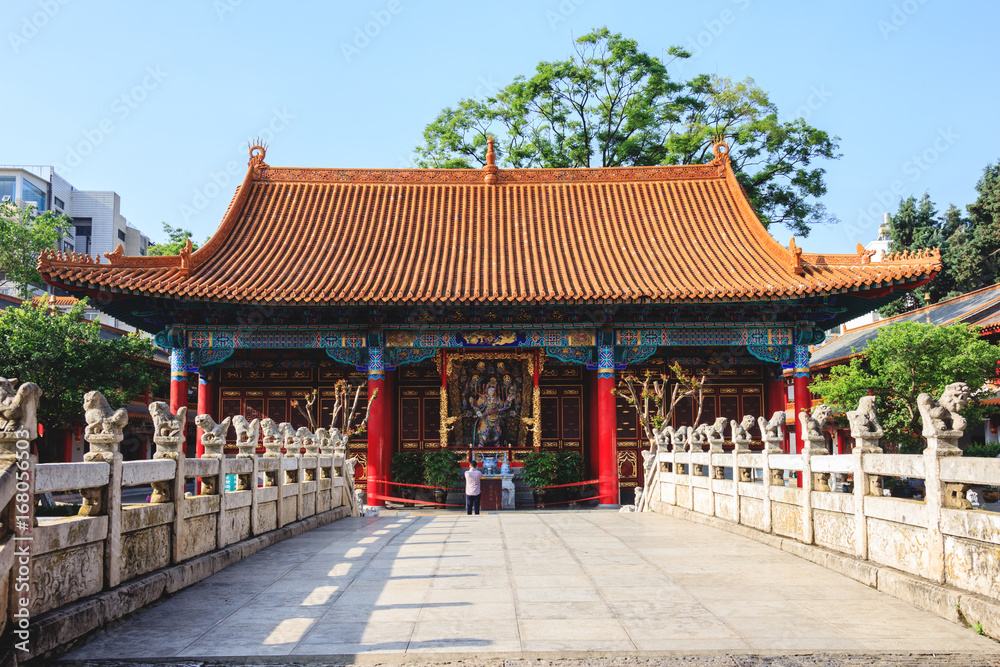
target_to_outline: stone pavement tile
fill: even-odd
[[[480,664],[478,658],[482,654],[491,654],[516,653],[521,651],[521,642],[514,640],[507,640],[499,641],[478,639],[447,639],[449,640],[411,641],[406,650],[407,654],[439,653],[460,654],[467,654],[477,659],[475,664]]]
[[[353,588],[349,587],[340,596],[336,602],[336,606],[347,606],[356,605],[365,606],[399,604],[422,604],[428,591],[419,589],[415,590],[394,590],[388,591],[380,589]]]
[[[502,568],[498,568],[494,571],[486,572],[475,572],[461,573],[443,572],[432,578],[431,588],[438,589],[451,589],[482,588],[495,586],[506,583],[507,577],[506,571]]]
[[[822,652],[835,651],[859,651],[865,649],[857,639],[846,637],[790,637],[786,638],[766,637],[746,637],[745,640],[753,650],[780,651],[806,651],[812,653],[817,653],[821,656]]]
[[[582,639],[534,639],[528,640],[522,639],[520,643],[520,650],[525,653],[570,652],[591,652],[603,654],[610,654],[616,652],[630,652],[636,650],[634,643],[630,640],[604,640]]]
[[[763,618],[772,617],[795,617],[797,612],[801,612],[802,617],[817,618],[792,602],[784,599],[759,599],[755,596],[739,597],[730,595],[731,597],[699,598],[699,602],[707,609],[718,616],[755,616]]]
[[[927,638],[922,640],[906,639],[865,639],[859,640],[859,644],[864,650],[881,651],[899,651],[929,653],[948,652],[955,652],[996,655],[996,664],[1000,664],[1000,646],[995,641],[976,635],[970,630],[968,638]]]
[[[399,622],[391,623],[369,622],[344,622],[337,620],[322,618],[310,627],[301,639],[300,643],[314,644],[321,643],[358,643],[409,642],[416,622]]]
[[[350,582],[344,587],[352,590],[426,590],[430,588],[435,581],[434,577],[429,576],[407,577],[399,577],[392,576],[383,579],[373,578],[357,578]]]
[[[742,639],[731,637],[695,638],[686,638],[680,639],[665,637],[654,632],[646,633],[629,632],[637,650],[642,651],[673,651],[682,652],[689,657],[692,652],[703,651],[741,651],[749,649],[750,645]],[[695,664],[702,666],[703,662],[699,659]]]
[[[384,653],[389,654],[401,654],[405,652],[409,642],[388,642],[354,643],[312,642],[302,641],[287,655],[304,656],[313,656],[318,660],[327,660],[331,656],[352,656],[360,654]]]
[[[409,641],[418,644],[451,640],[456,641],[467,641],[510,642],[519,640],[519,631],[518,622],[511,617],[474,622],[467,622],[417,621]]]
[[[652,619],[670,619],[678,617],[691,618],[700,618],[710,622],[717,620],[715,616],[697,601],[671,598],[665,598],[658,600],[643,600],[631,601],[625,600],[609,601],[608,604],[617,617],[623,622],[644,624]]]
[[[118,627],[66,655],[65,660],[76,660],[131,658],[148,656],[163,657],[171,657],[188,645],[197,640],[211,628],[211,623],[199,626],[160,627],[152,628],[144,623],[129,623]]]
[[[367,622],[391,623],[402,622],[417,622],[423,607],[419,604],[381,605],[349,605],[339,606],[335,603],[323,617],[324,622],[357,622],[363,620]]]
[[[907,639],[911,640],[934,639],[967,639],[976,636],[972,630],[936,617],[931,618],[924,622],[914,623],[913,617],[887,620],[881,621],[831,621],[837,628],[849,636],[855,636],[873,640],[882,639]],[[1000,644],[996,644],[998,650],[1000,650]]]
[[[617,586],[605,585],[600,587],[600,592],[603,598],[610,602],[629,602],[667,600],[693,602],[695,598],[679,586],[668,583],[666,584],[651,584],[647,586]]]
[[[803,616],[798,618],[786,616],[780,617],[773,615],[746,615],[726,614],[718,616],[720,620],[749,642],[762,638],[797,639],[844,638],[850,637],[847,633],[840,630],[833,625],[818,619]]]
[[[516,616],[518,620],[545,619],[616,619],[615,613],[603,602],[525,602],[517,601],[516,606]]]
[[[584,575],[541,575],[517,574],[513,576],[513,584],[515,588],[540,588],[563,587],[592,587],[593,583],[591,579]]]
[[[318,585],[308,592],[280,593],[268,593],[259,595],[247,604],[247,606],[266,608],[324,607],[328,606],[334,603],[342,592],[343,588],[336,586]]]
[[[259,592],[263,596],[272,594],[297,593],[306,595],[318,589],[344,591],[350,584],[342,578],[334,583],[331,578],[319,579],[289,575],[272,583]]]
[[[287,620],[302,619],[317,619],[321,617],[328,611],[328,607],[324,605],[310,606],[270,607],[259,607],[255,605],[248,605],[238,609],[214,627],[212,631],[224,631],[231,626],[255,625],[261,628],[276,627]],[[297,626],[303,624],[297,621],[291,625]]]
[[[515,588],[515,597],[518,602],[601,602],[602,598],[594,587],[578,588],[558,587],[560,588]]]
[[[681,613],[630,619],[622,619],[621,623],[627,627],[631,636],[646,635],[655,635],[665,639],[735,639],[740,637],[736,631],[709,613],[693,611],[689,616]]]
[[[232,624],[220,624],[211,631],[178,652],[177,656],[217,656],[221,655],[244,656],[281,655],[288,654],[317,619],[313,618],[287,618],[276,622],[266,623],[257,622]]]
[[[822,600],[891,600],[897,602],[901,602],[887,595],[858,582],[843,577],[840,581],[829,585],[818,585],[814,586],[792,582],[780,587],[782,595],[789,599]]]
[[[519,632],[522,643],[539,642],[605,642],[610,646],[618,643],[632,645],[629,635],[617,620],[575,618],[573,619],[526,619],[518,621]]]
[[[423,606],[418,617],[418,621],[453,622],[459,619],[463,621],[471,621],[512,620],[518,617],[514,603],[485,600],[477,603],[427,605]]]
[[[489,601],[493,603],[514,603],[513,593],[509,587],[493,587],[472,590],[468,589],[441,589],[431,588],[427,593],[424,603],[454,603],[459,602],[478,603],[484,601]]]

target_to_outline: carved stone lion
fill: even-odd
[[[755,425],[755,418],[751,415],[745,415],[739,423],[734,420],[730,421],[731,432],[733,441],[745,442],[751,440],[751,436],[749,430]]]
[[[6,378],[0,377],[0,433],[6,433],[13,434],[19,431],[28,431],[28,439],[34,439],[37,435],[37,422],[36,418],[37,404],[42,392],[38,385],[30,382],[21,384],[15,392],[14,388],[18,381],[17,378]]]
[[[822,430],[827,421],[832,417],[832,410],[828,405],[822,404],[814,408],[811,415],[804,411],[799,413],[800,422],[803,428],[804,435],[804,439],[819,440],[824,440]]]
[[[883,435],[883,430],[878,420],[876,410],[878,399],[874,396],[865,396],[860,399],[857,410],[846,412],[849,423],[852,437],[856,439],[866,438],[871,439],[880,439]]]
[[[784,436],[783,432],[786,416],[785,411],[775,411],[770,420],[766,420],[763,416],[757,418],[757,423],[763,440],[768,441],[782,441]]]
[[[237,439],[237,446],[241,452],[236,456],[239,458],[251,458],[254,454],[259,441],[260,427],[260,419],[256,418],[249,422],[244,415],[238,415],[233,418],[233,426],[235,430]]]
[[[265,451],[264,458],[280,457],[281,435],[275,422],[269,418],[264,418],[260,423]]]
[[[203,431],[202,438],[202,444],[206,446],[223,446],[233,418],[227,417],[220,423],[216,423],[211,415],[205,414],[195,416],[195,425]]]
[[[305,449],[305,456],[318,456],[318,445],[316,441],[316,436],[306,427],[300,427],[295,434],[295,445],[297,449]]]
[[[970,394],[969,387],[963,382],[949,384],[938,401],[934,401],[930,395],[923,393],[918,396],[917,402],[923,425],[923,436],[928,437],[936,436],[950,438],[960,437],[967,425],[967,421],[959,412],[967,406]]]
[[[295,435],[296,432],[289,422],[283,422],[278,425],[278,429],[281,436],[282,444],[286,451],[285,457],[294,457],[299,455],[299,448],[296,444]]]
[[[171,411],[168,403],[160,401],[149,404],[149,410],[154,427],[154,442],[157,438],[164,439],[175,439],[183,436],[186,425],[187,407],[180,407],[175,416]]]
[[[117,451],[117,446],[123,438],[123,430],[128,422],[128,415],[125,408],[120,408],[116,411],[112,411],[108,402],[102,393],[98,391],[90,391],[84,397],[85,420],[87,425],[84,432],[85,440],[90,444],[91,452],[110,453]]]

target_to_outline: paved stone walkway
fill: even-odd
[[[747,662],[754,656],[785,651],[912,654],[961,653],[968,659],[934,664],[992,664],[1000,655],[1000,644],[804,560],[730,533],[661,515],[563,511],[480,515],[407,515],[341,520],[271,547],[140,614],[66,656],[64,660],[102,660],[275,656],[355,656],[368,662],[442,658],[440,654],[461,658],[700,655],[708,665],[866,664],[861,662]]]

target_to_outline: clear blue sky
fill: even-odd
[[[122,214],[156,240],[162,240],[161,221],[190,228],[199,241],[214,231],[246,167],[248,139],[262,133],[269,141],[267,162],[280,167],[408,167],[424,126],[444,107],[466,97],[488,94],[520,74],[530,74],[539,61],[566,58],[573,38],[603,25],[635,39],[652,54],[677,44],[697,53],[674,74],[681,79],[703,71],[733,78],[754,77],[788,118],[805,114],[810,123],[840,137],[842,159],[827,164],[829,193],[823,201],[842,224],[817,228],[802,244],[807,251],[848,252],[873,238],[881,210],[894,210],[899,197],[929,192],[939,208],[970,203],[983,167],[1000,159],[1000,134],[995,126],[1000,99],[996,72],[1000,3],[932,0],[846,0],[835,3],[751,0],[665,1],[555,0],[498,2],[227,0],[115,1],[103,0],[7,0],[0,9],[5,86],[0,164],[62,164],[65,177],[78,188],[116,190],[122,197]],[[788,243],[788,231],[771,229],[781,243]],[[357,38],[367,28],[375,37]]]

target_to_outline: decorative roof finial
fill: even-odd
[[[719,134],[713,137],[713,150],[714,158],[713,162],[720,163],[728,161],[730,157],[728,143],[724,134]]]
[[[485,174],[484,181],[486,184],[493,185],[497,183],[498,179],[497,173],[499,170],[495,163],[494,138],[491,134],[487,139],[487,163],[484,169]]]
[[[265,167],[267,166],[264,160],[266,154],[267,144],[259,137],[248,143],[250,156],[248,165],[257,168]]]

